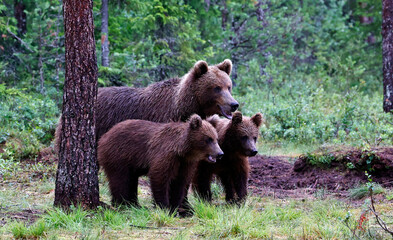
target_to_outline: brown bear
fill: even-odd
[[[203,160],[214,162],[224,154],[218,144],[218,137],[216,129],[208,122],[194,113],[188,122],[157,123],[143,120],[126,120],[116,125],[100,138],[98,145],[98,162],[103,168],[109,181],[109,185],[113,205],[124,204],[132,204],[138,206],[137,194],[138,178],[143,175],[148,175],[154,200],[157,205],[162,208],[167,208],[173,211],[180,206],[185,195],[186,188],[191,182],[193,174],[199,161]]]
[[[193,179],[193,189],[201,198],[211,202],[212,195],[210,186],[213,179],[213,174],[215,174],[222,184],[226,194],[226,201],[232,203],[239,203],[243,201],[247,194],[247,183],[250,168],[248,160],[248,156],[255,156],[257,153],[256,143],[258,136],[259,129],[262,123],[262,115],[258,113],[251,117],[243,117],[240,112],[234,112],[232,120],[222,119],[215,115],[207,119],[217,130],[219,138],[219,144],[224,152],[224,156],[215,163],[200,162]]]
[[[188,119],[191,115],[195,113],[199,115],[204,119],[208,116],[218,114],[231,119],[232,113],[238,108],[238,102],[231,96],[232,84],[229,76],[232,69],[232,65],[231,60],[227,59],[222,62],[214,66],[210,66],[204,61],[198,61],[190,70],[187,74],[180,78],[175,78],[152,84],[145,88],[117,87],[98,88],[96,115],[96,135],[97,140],[112,127],[119,122],[129,119],[139,119],[157,122],[184,121]],[[55,147],[58,151],[59,138],[61,129],[61,121],[59,121],[55,135]]]
[[[139,119],[157,122],[184,121],[188,119],[191,115],[195,113],[199,115],[204,119],[208,116],[218,114],[230,118],[232,114],[237,108],[239,104],[231,95],[232,83],[229,76],[233,65],[228,59],[217,65],[211,67],[204,61],[198,61],[190,71],[181,78],[175,78],[161,82],[154,83],[145,88],[113,87],[99,88],[98,93],[96,118],[97,140],[101,136],[117,123],[129,119]]]

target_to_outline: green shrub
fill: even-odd
[[[39,220],[32,225],[30,226],[26,226],[26,224],[22,222],[14,222],[11,228],[11,231],[13,235],[16,239],[36,239],[43,236],[48,229],[48,228],[45,222],[41,220]]]
[[[347,94],[329,93],[324,90],[323,86],[304,85],[300,82],[297,82],[305,88],[295,95],[290,93],[288,89],[279,89],[280,93],[276,95],[272,98],[268,93],[258,89],[254,90],[250,89],[248,93],[244,95],[235,95],[235,97],[240,103],[240,109],[244,114],[249,116],[258,112],[263,113],[266,120],[266,125],[261,127],[261,131],[262,141],[287,141],[299,144],[320,144],[324,143],[339,144],[347,144],[359,146],[364,146],[376,144],[392,144],[393,126],[391,123],[392,116],[384,113],[380,102],[383,97],[379,94],[375,94],[371,96],[361,93],[357,88],[353,88]]]
[[[7,88],[4,84],[0,84],[0,99],[2,103],[0,106],[0,143],[4,144],[2,148],[7,149],[9,153],[13,154],[14,158],[17,159],[34,156],[39,150],[42,144],[48,144],[53,138],[53,136],[58,119],[59,110],[55,102],[47,97],[37,94],[26,94],[23,89]],[[8,156],[3,154],[3,158]]]

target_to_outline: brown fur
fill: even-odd
[[[204,119],[208,116],[218,114],[230,117],[232,112],[236,110],[238,104],[231,94],[232,83],[229,77],[232,68],[232,64],[230,60],[226,59],[221,63],[214,66],[210,66],[204,61],[198,61],[190,71],[181,78],[176,78],[152,84],[145,88],[113,87],[99,88],[97,97],[96,120],[96,128],[97,140],[112,127],[119,122],[129,119],[139,119],[157,122],[184,121],[188,119],[191,115],[195,113],[199,115]],[[59,121],[55,136],[59,136],[61,129],[61,124]],[[55,137],[55,145],[60,141]]]
[[[227,115],[231,115],[231,105],[238,105],[231,95],[232,84],[229,76],[232,65],[230,60],[227,60],[215,66],[208,66],[206,62],[202,61],[198,61],[190,71],[186,75],[181,78],[176,78],[153,84],[145,88],[116,87],[100,88],[98,92],[97,117],[97,139],[117,123],[129,119],[142,119],[157,122],[184,121],[195,113],[199,115],[203,118],[215,114],[222,114],[220,106]],[[219,86],[222,90],[217,94],[214,89]]]
[[[217,142],[218,136],[214,127],[208,122],[203,120],[197,115],[193,115],[188,122],[157,123],[143,120],[126,120],[116,125],[100,138],[98,146],[98,159],[107,176],[112,197],[112,201],[114,205],[123,203],[138,205],[137,194],[138,178],[143,175],[148,175],[155,203],[161,207],[173,210],[179,207],[183,200],[185,194],[186,186],[190,184],[193,174],[199,160],[208,159],[210,155],[214,158],[223,154]]]
[[[248,160],[248,156],[253,156],[258,152],[255,145],[258,136],[259,128],[262,122],[262,116],[259,112],[252,117],[243,117],[240,112],[235,112],[233,116],[232,120],[224,119],[220,119],[217,115],[207,119],[217,129],[219,138],[219,144],[224,152],[224,156],[215,163],[200,162],[196,173],[193,180],[193,187],[195,192],[204,199],[210,201],[212,196],[210,187],[213,177],[215,173],[225,189],[226,195],[226,201],[231,202],[240,202],[244,200],[247,194],[247,182],[249,175],[250,168]]]

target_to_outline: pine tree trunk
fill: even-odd
[[[102,0],[102,4],[101,13],[102,17],[101,34],[102,57],[102,66],[104,66],[108,67],[109,65],[109,50],[108,31],[108,0]]]
[[[23,1],[15,0],[14,3],[14,16],[17,21],[18,33],[20,36],[25,34],[27,30],[26,22],[26,18],[27,18],[25,11],[24,13],[25,7],[25,6],[23,3]]]
[[[393,0],[382,0],[383,7],[382,33],[383,41],[382,45],[383,65],[383,85],[384,85],[383,89],[384,97],[383,108],[385,112],[389,112],[393,113]]]
[[[222,30],[225,30],[226,28],[228,16],[228,12],[226,0],[222,0],[221,3],[222,4],[221,13],[222,20],[221,24]]]
[[[95,122],[95,103],[97,95],[97,63],[95,51],[94,28],[92,10],[93,5],[92,0],[64,0],[63,3],[65,35],[65,50],[66,68],[64,88],[62,119],[61,117],[62,129],[60,138],[59,155],[59,161],[56,179],[55,200],[53,205],[67,208],[71,205],[75,205],[79,204],[85,208],[96,208],[99,204],[98,169],[96,147]]]

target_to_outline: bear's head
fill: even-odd
[[[187,75],[188,80],[192,82],[192,88],[199,104],[201,110],[205,116],[210,116],[216,114],[223,116],[229,119],[232,117],[232,113],[238,108],[239,104],[231,95],[232,87],[232,82],[229,76],[232,69],[232,63],[228,58],[221,63],[210,67],[205,61],[198,61]]]
[[[195,114],[190,117],[189,123],[188,136],[188,144],[194,154],[198,156],[198,160],[205,160],[209,162],[216,162],[216,158],[217,159],[221,158],[224,154],[218,144],[218,137],[216,129],[208,122],[204,120],[202,120],[200,116]]]
[[[258,113],[251,117],[243,117],[240,112],[235,112],[231,121],[229,124],[224,137],[225,144],[230,146],[238,152],[246,156],[255,156],[257,153],[256,142],[258,137],[259,129],[263,121],[262,114]]]

